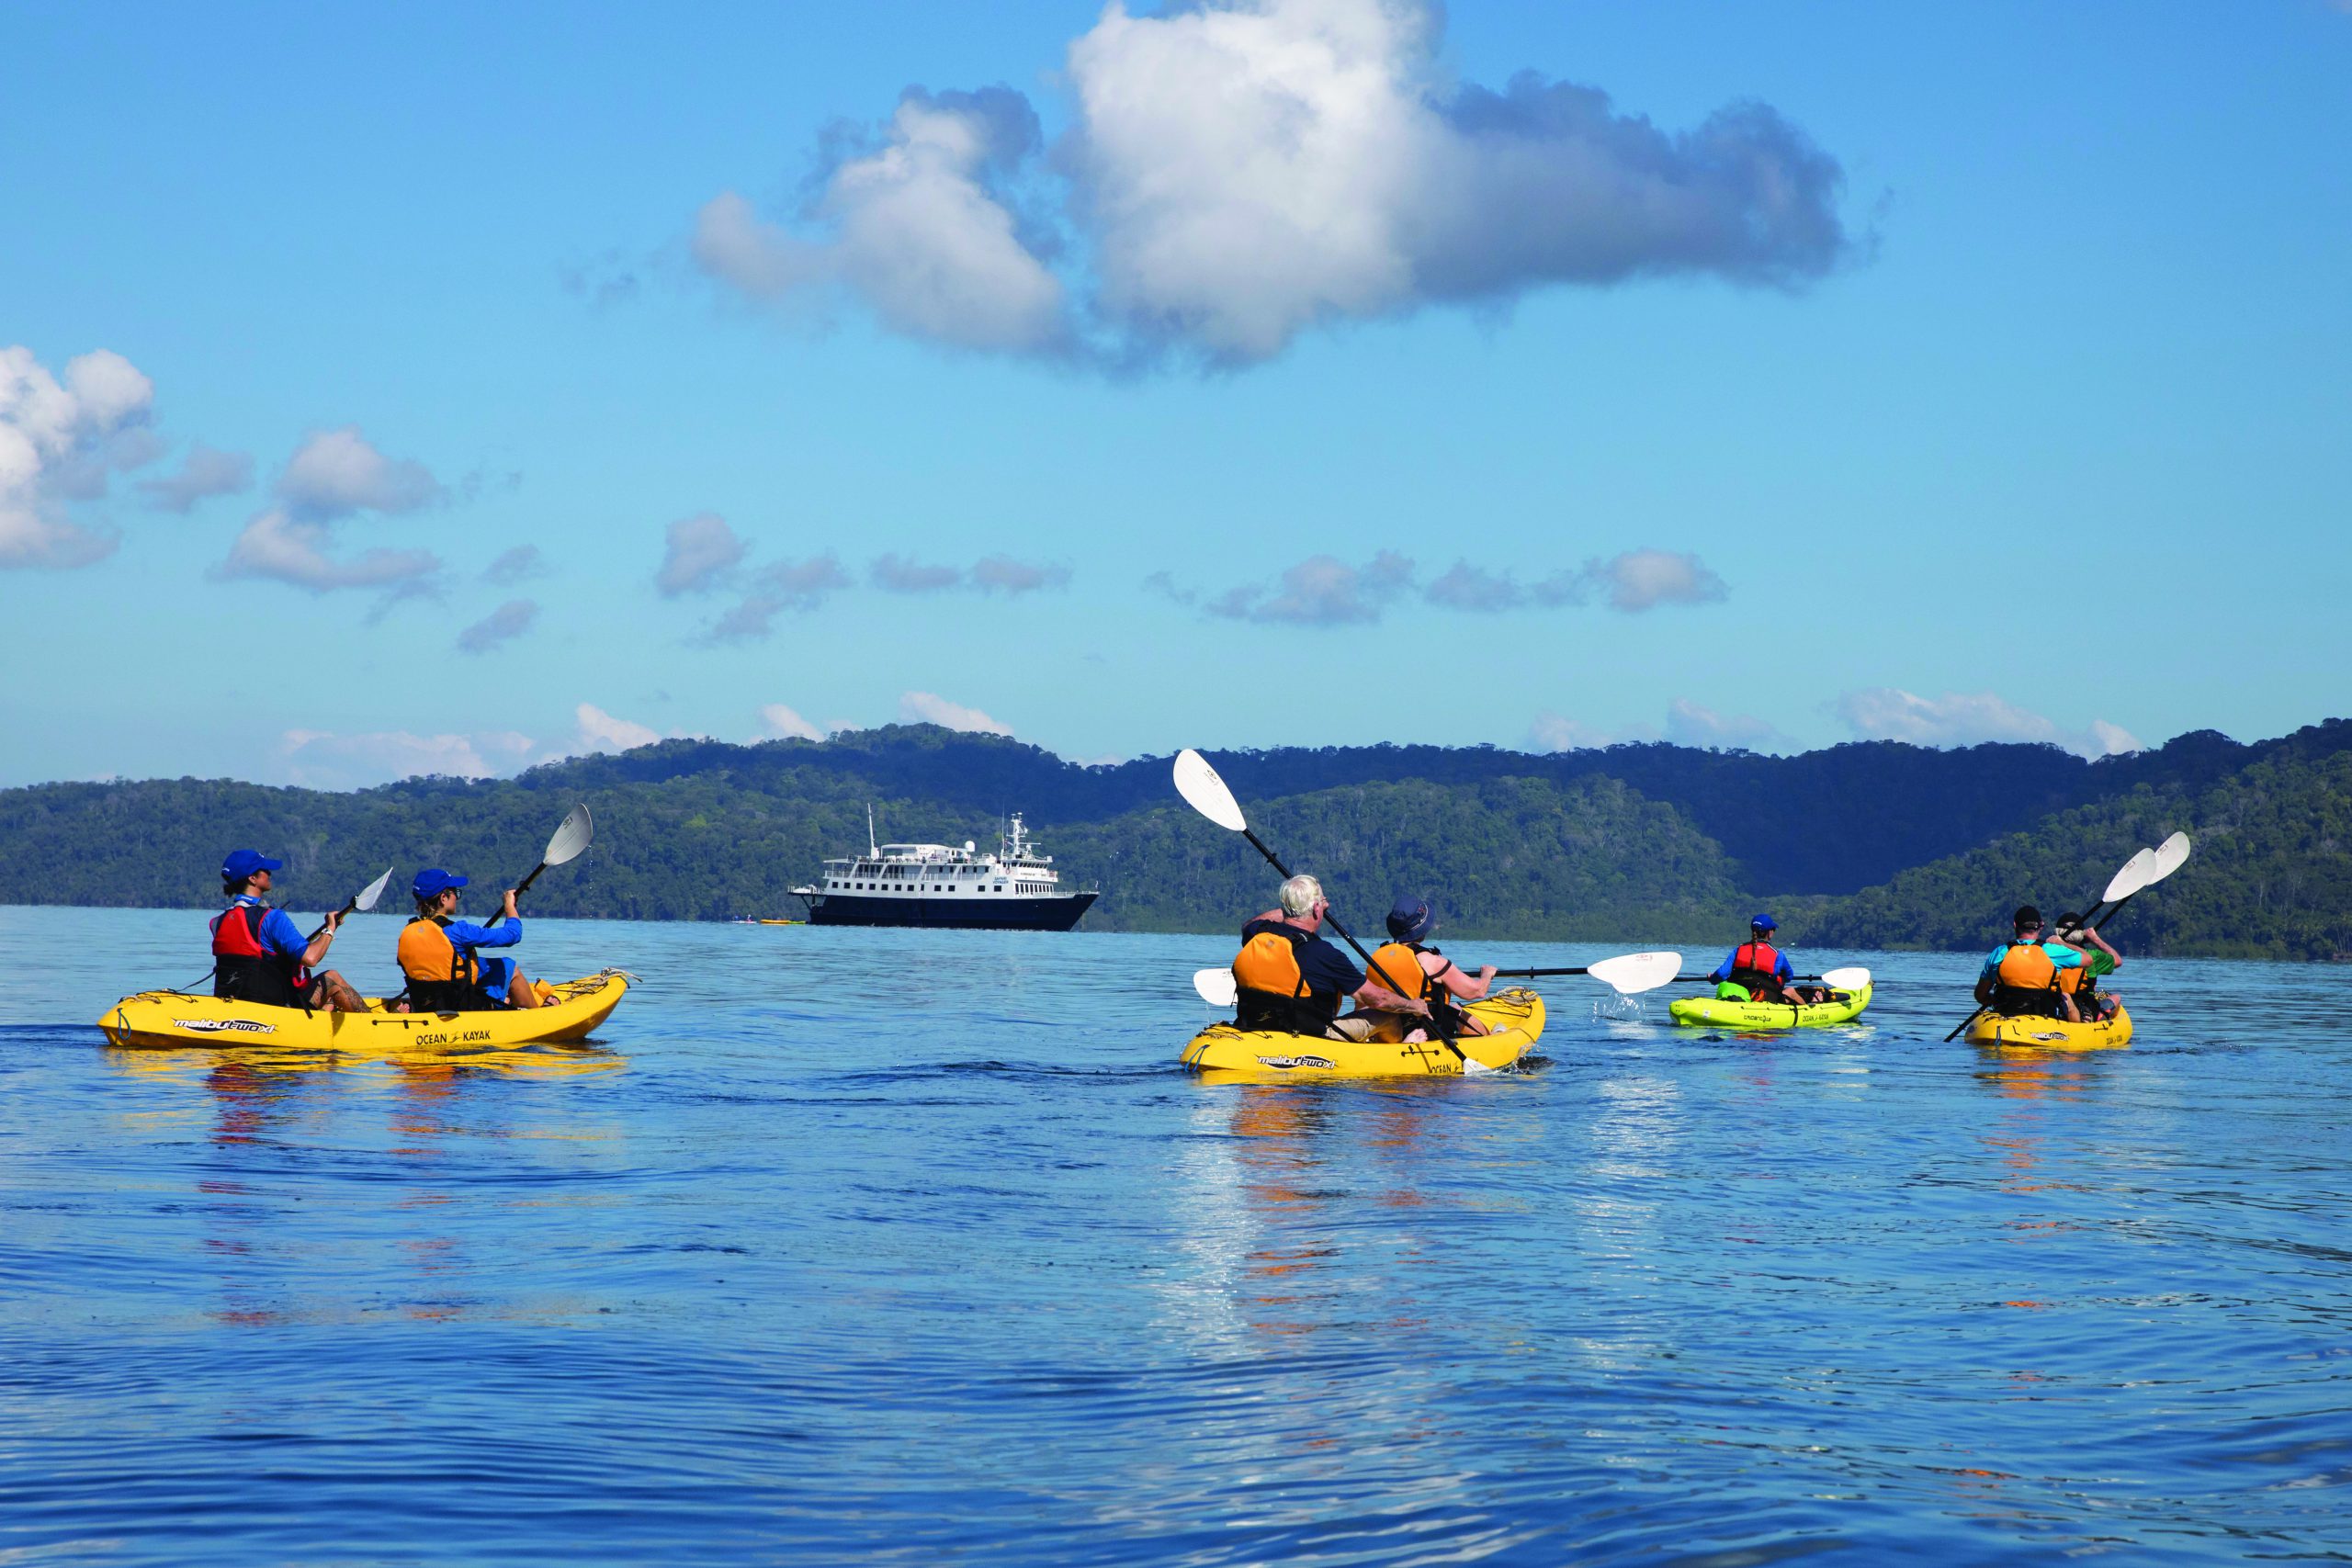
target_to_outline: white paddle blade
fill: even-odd
[[[1193,978],[1194,988],[1203,998],[1213,1006],[1222,1009],[1234,1007],[1238,1000],[1238,985],[1230,968],[1204,968],[1195,972]]]
[[[1823,973],[1822,980],[1836,990],[1856,991],[1871,985],[1872,980],[1871,971],[1868,967],[1853,966],[1830,970]]]
[[[2153,852],[2154,859],[2153,871],[2142,886],[2151,886],[2173,874],[2190,857],[2192,844],[2185,832],[2176,831]]]
[[[593,825],[588,808],[581,803],[569,813],[549,840],[543,857],[544,863],[550,867],[563,864],[575,858],[590,845],[593,834]]]
[[[2119,869],[2102,895],[2101,903],[2115,903],[2132,896],[2147,885],[2153,878],[2151,874],[2156,863],[2158,851],[2143,848],[2136,852]]]
[[[1651,990],[1670,983],[1679,973],[1683,956],[1676,952],[1646,952],[1617,956],[1589,966],[1588,974],[1608,985],[1622,995],[1633,995]]]
[[[1213,767],[1195,750],[1188,748],[1179,752],[1173,766],[1173,779],[1179,794],[1197,811],[1221,828],[1233,831],[1246,831],[1246,820],[1235,797]]]
[[[372,910],[384,892],[393,874],[393,868],[388,867],[385,873],[372,883],[355,898],[353,907],[356,911],[364,912]]]

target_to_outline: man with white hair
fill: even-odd
[[[1250,920],[1242,930],[1243,947],[1232,965],[1238,987],[1237,1021],[1240,1027],[1365,1041],[1374,1030],[1373,1011],[1428,1017],[1427,1004],[1395,994],[1357,969],[1344,953],[1317,934],[1329,906],[1316,877],[1297,874],[1282,885],[1279,906]],[[1340,1018],[1340,1003],[1351,997],[1362,1011]]]

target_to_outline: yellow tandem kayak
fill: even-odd
[[[616,1010],[633,977],[620,970],[608,970],[554,987],[551,1000],[538,1008],[445,1013],[385,1011],[383,998],[368,998],[368,1011],[348,1013],[265,1006],[180,992],[153,991],[124,998],[96,1021],[111,1045],[129,1048],[178,1048],[243,1045],[383,1055],[416,1049],[488,1050],[522,1044],[574,1042],[585,1038]]]
[[[2120,1005],[2112,1018],[2095,1023],[2076,1023],[2054,1017],[2030,1016],[2002,1017],[1987,1013],[1974,1021],[1964,1036],[1971,1044],[2040,1050],[2079,1050],[2110,1048],[2127,1044],[2132,1036],[2133,1025],[2128,1010]]]
[[[1467,1005],[1465,1010],[1487,1022],[1493,1033],[1464,1037],[1453,1045],[1441,1041],[1412,1043],[1360,1042],[1277,1032],[1243,1031],[1227,1022],[1213,1025],[1193,1040],[1182,1054],[1182,1064],[1214,1080],[1448,1076],[1504,1068],[1515,1064],[1540,1040],[1545,1019],[1544,1003],[1534,991],[1516,987]]]

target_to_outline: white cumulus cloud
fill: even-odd
[[[902,694],[899,705],[899,716],[904,722],[934,724],[956,730],[1010,736],[1012,728],[978,709],[958,705],[932,693],[910,691]]]
[[[823,740],[826,732],[808,721],[790,706],[781,704],[763,705],[759,711],[764,739],[802,739],[811,740]]]
[[[1540,288],[1690,275],[1786,289],[1823,277],[1860,249],[1841,218],[1843,169],[1775,109],[1749,100],[1725,105],[1684,131],[1618,109],[1600,89],[1520,72],[1499,91],[1453,80],[1442,64],[1436,8],[1408,0],[1212,0],[1141,16],[1114,2],[1069,47],[1061,76],[1072,96],[1069,130],[1048,152],[1027,98],[1005,86],[962,94],[909,89],[888,123],[860,139],[835,134],[820,195],[789,222],[765,220],[730,191],[704,207],[692,237],[695,261],[713,277],[754,299],[777,299],[832,284],[847,288],[897,332],[965,348],[1087,356],[1104,365],[1131,364],[1170,348],[1226,366],[1265,360],[1318,324],[1398,316],[1442,303],[1497,305]]]
[[[1962,747],[1989,742],[2047,743],[2093,758],[2141,750],[2141,743],[2126,730],[2100,719],[2086,731],[2069,731],[2044,716],[2018,706],[1991,692],[1924,697],[1900,688],[1878,687],[1846,693],[1836,703],[1836,713],[1858,739],[1899,740],[1928,747]]]
[[[618,717],[589,703],[582,702],[575,708],[576,731],[573,754],[627,750],[658,742],[662,737],[651,728]]]
[[[369,443],[355,424],[311,434],[289,460],[277,481],[276,493],[286,511],[301,522],[327,522],[367,510],[396,515],[446,501],[448,492],[420,462],[388,457]]]
[[[93,563],[114,551],[119,539],[113,532],[77,522],[67,515],[68,502],[103,497],[110,471],[151,462],[158,452],[151,430],[153,382],[120,355],[102,349],[68,359],[62,380],[45,368],[28,346],[0,347],[0,568],[70,569]]]
[[[326,524],[297,521],[282,509],[272,508],[255,516],[237,536],[227,558],[212,570],[219,579],[271,579],[316,592],[355,588],[394,588],[429,578],[439,569],[438,558],[428,550],[372,547],[342,560],[328,555],[329,529]]]

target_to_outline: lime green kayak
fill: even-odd
[[[1748,1030],[1821,1026],[1847,1022],[1859,1015],[1868,1007],[1872,992],[1871,985],[1865,983],[1850,992],[1838,992],[1830,1001],[1807,1006],[1699,998],[1678,999],[1670,1004],[1669,1012],[1677,1024]]]

